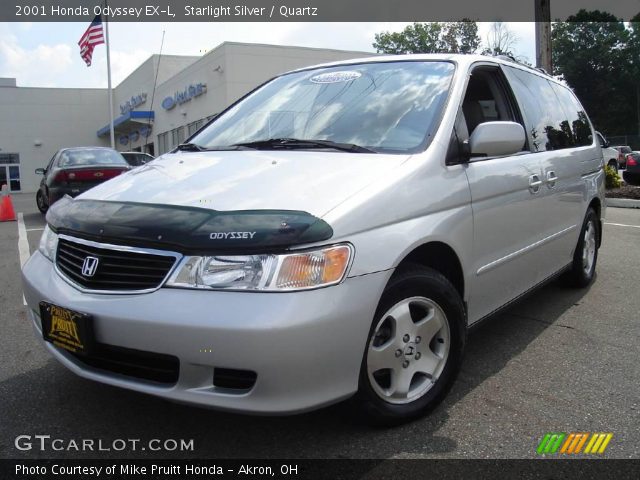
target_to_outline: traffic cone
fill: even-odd
[[[5,183],[2,187],[0,194],[0,222],[7,221],[16,221],[16,215],[12,203],[11,197],[8,193],[8,187]]]

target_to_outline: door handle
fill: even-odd
[[[532,194],[536,194],[539,193],[542,182],[537,174],[534,174],[529,177],[529,189]]]
[[[546,182],[548,187],[550,188],[554,188],[557,180],[559,180],[554,171],[548,171],[546,174]]]

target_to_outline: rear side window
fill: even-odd
[[[505,66],[505,70],[518,100],[527,125],[531,150],[535,152],[568,148],[578,145],[591,145],[590,135],[592,135],[586,115],[572,93],[563,87],[553,84],[544,78],[516,68]]]
[[[573,93],[567,88],[554,83],[549,82],[555,92],[562,107],[567,117],[571,129],[574,146],[587,146],[592,144],[593,135],[591,129],[586,113]]]

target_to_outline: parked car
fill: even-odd
[[[130,168],[124,158],[113,149],[102,147],[74,147],[59,150],[50,160],[46,168],[37,168],[34,173],[43,175],[36,197],[37,206],[41,213],[46,213],[50,206],[64,196],[74,197],[87,190],[126,171]]]
[[[608,141],[600,132],[596,131],[596,135],[601,146],[603,159],[605,164],[613,168],[617,171],[619,170],[619,166],[618,162],[619,152],[615,148],[611,147]]]
[[[135,167],[143,165],[154,159],[154,157],[148,153],[136,152],[119,152],[125,159],[130,166]]]
[[[623,173],[623,178],[625,182],[631,185],[640,185],[640,151],[634,151],[631,153],[626,155],[626,169]]]
[[[605,209],[603,160],[591,123],[571,90],[536,69],[498,58],[447,54],[375,57],[304,68],[278,76],[239,100],[159,163],[145,166],[94,188],[74,199],[64,198],[50,209],[39,249],[23,267],[23,290],[36,333],[55,358],[81,377],[182,402],[260,414],[292,413],[318,408],[353,396],[361,410],[377,422],[398,423],[428,412],[444,398],[461,368],[467,329],[558,274],[579,288],[593,281]]]
[[[622,169],[626,168],[626,159],[628,154],[633,152],[629,146],[615,146],[611,148],[615,149],[618,153],[618,158],[617,156],[619,170],[620,169]]]

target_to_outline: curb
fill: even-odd
[[[608,207],[629,208],[635,208],[640,209],[640,200],[631,199],[615,198],[605,198],[606,204]]]

